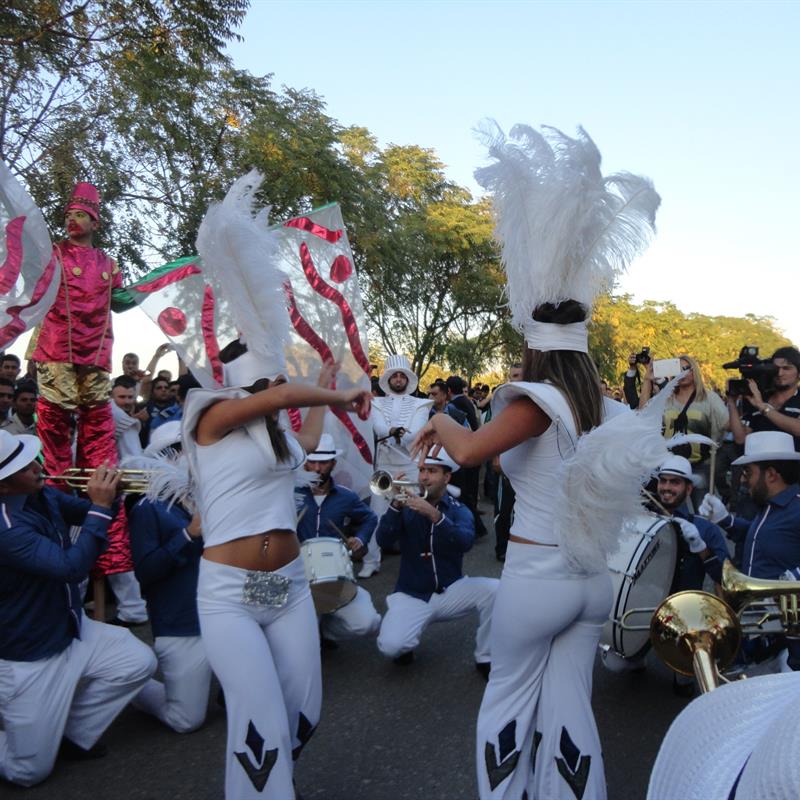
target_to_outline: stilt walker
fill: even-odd
[[[102,464],[116,465],[117,458],[110,398],[110,378],[113,337],[111,314],[112,291],[121,287],[121,272],[116,262],[103,251],[92,246],[93,237],[100,225],[100,200],[97,188],[89,183],[77,183],[65,209],[67,239],[54,245],[53,254],[60,267],[61,282],[54,302],[41,324],[32,358],[36,363],[39,390],[37,431],[42,443],[46,471],[51,475],[60,475],[73,466],[72,433],[74,420],[77,442],[75,467],[93,468]],[[95,564],[95,619],[104,620],[102,580],[105,575],[132,572],[133,568],[124,515],[120,513],[108,531],[109,547]],[[63,484],[53,482],[59,488],[65,488]]]

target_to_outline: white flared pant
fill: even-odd
[[[608,574],[582,575],[571,572],[558,548],[510,542],[494,608],[491,635],[492,669],[479,714],[477,728],[477,765],[480,800],[605,800],[606,790],[600,743],[591,707],[592,670],[600,634],[612,604],[612,586]]]
[[[198,587],[198,607],[202,637],[210,665],[224,689],[228,723],[225,788],[226,800],[294,800],[293,763],[318,723],[321,705],[321,674],[319,638],[317,620],[302,559],[298,558],[275,572],[291,579],[288,600],[282,608],[247,605],[242,602],[246,570],[201,559]]]

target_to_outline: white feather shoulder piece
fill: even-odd
[[[477,131],[494,163],[474,171],[477,182],[492,193],[496,237],[501,245],[503,264],[507,275],[509,304],[515,325],[520,326],[529,321],[532,310],[542,303],[558,303],[572,298],[590,308],[597,294],[611,289],[616,278],[648,244],[655,228],[655,214],[661,200],[648,179],[623,172],[603,177],[600,167],[602,155],[582,127],[574,140],[555,128],[543,127],[541,133],[527,125],[514,125],[508,139],[495,121],[485,121]]]
[[[668,384],[643,410],[616,415],[579,438],[573,454],[565,460],[556,500],[555,531],[566,559],[575,570],[588,573],[603,572],[607,567],[607,557],[618,549],[620,536],[627,521],[642,513],[643,501],[641,490],[652,474],[670,454],[662,434],[662,419],[667,399],[671,394],[677,379]]]
[[[262,175],[254,169],[233,184],[222,202],[210,205],[198,231],[197,248],[203,263],[203,268],[217,296],[224,299],[232,318],[233,328],[241,334],[249,350],[258,357],[271,363],[277,355],[282,362],[284,346],[289,336],[289,320],[283,286],[288,277],[278,266],[279,231],[270,229],[268,223],[269,206],[256,213],[255,195],[262,182]]]
[[[148,473],[148,490],[145,497],[154,502],[164,502],[170,507],[177,502],[193,514],[195,510],[194,497],[194,489],[187,460],[183,455],[172,451],[161,457],[135,456],[128,457],[120,463],[123,468],[141,470]]]

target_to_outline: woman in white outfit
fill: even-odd
[[[603,192],[589,178],[601,179],[598,152],[583,131],[575,141],[550,128],[545,137],[519,125],[512,133],[522,144],[511,144],[498,132],[493,132],[490,151],[498,163],[476,173],[477,180],[494,192],[496,232],[502,244],[511,311],[526,340],[522,382],[504,385],[494,395],[491,421],[472,433],[444,414],[434,415],[415,441],[415,453],[439,442],[457,463],[476,466],[499,454],[501,466],[516,492],[515,516],[492,619],[490,676],[477,723],[477,760],[479,793],[482,800],[597,800],[607,797],[600,743],[591,708],[592,668],[600,634],[612,603],[612,588],[604,560],[584,566],[569,557],[568,543],[557,533],[562,462],[573,454],[579,437],[600,425],[620,404],[604,400],[599,375],[588,353],[586,322],[598,283],[593,257],[586,252],[595,234],[614,220],[599,220],[593,210]],[[650,228],[658,197],[649,187],[650,212],[642,211],[644,228]],[[627,201],[618,197],[618,211]]]
[[[261,181],[255,172],[235,182],[222,204],[211,206],[199,230],[197,243],[205,277],[225,304],[214,324],[241,332],[218,356],[224,365],[224,389],[194,389],[188,393],[183,416],[183,446],[196,487],[195,500],[201,519],[205,545],[198,578],[198,609],[201,633],[208,659],[224,690],[228,720],[225,796],[229,800],[294,800],[293,764],[318,723],[321,703],[321,674],[317,620],[296,537],[295,476],[303,476],[306,453],[315,450],[322,431],[324,408],[331,405],[368,417],[371,396],[365,389],[331,390],[336,365],[324,365],[317,386],[287,382],[285,347],[289,337],[289,319],[282,287],[286,277],[277,269],[277,236],[262,217],[253,215],[255,193]],[[308,408],[299,433],[293,434],[278,421],[282,410]]]
[[[319,387],[288,383],[282,375],[256,379],[244,390],[192,390],[187,401],[185,430],[193,431],[192,459],[205,543],[198,584],[198,604],[201,632],[211,666],[223,687],[228,717],[228,734],[225,791],[229,800],[294,798],[293,764],[318,723],[321,703],[321,676],[317,620],[295,530],[294,470],[303,470],[306,450],[314,450],[321,432],[324,407],[332,405],[367,415],[370,395],[365,390],[335,391],[327,389],[333,370],[324,368]],[[277,420],[280,410],[311,406],[301,431],[293,435],[281,429]],[[232,386],[248,380],[232,378]]]

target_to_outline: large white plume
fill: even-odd
[[[164,502],[170,507],[176,502],[191,512],[195,512],[194,489],[186,457],[169,449],[162,455],[157,457],[143,456],[129,456],[120,463],[123,468],[146,471],[148,475],[148,487],[146,497],[153,502]]]
[[[620,536],[626,521],[642,513],[643,506],[642,487],[670,454],[662,434],[662,421],[665,405],[677,382],[677,377],[640,411],[617,415],[579,438],[573,455],[564,462],[556,503],[555,530],[567,561],[577,570],[592,573],[604,571],[607,567],[607,557],[618,549]]]
[[[597,294],[612,289],[615,279],[646,246],[654,232],[655,214],[661,200],[648,179],[623,172],[604,177],[600,171],[601,154],[592,140],[581,127],[575,140],[554,128],[542,126],[542,134],[526,124],[513,126],[508,139],[495,121],[487,120],[477,130],[495,163],[475,171],[476,181],[492,193],[495,218],[495,233],[502,249],[502,259],[507,276],[509,303],[514,323],[519,327],[531,320],[531,313],[539,304],[575,299],[590,308]]]
[[[283,286],[288,277],[278,266],[279,232],[269,229],[268,218],[270,207],[266,207],[255,213],[255,195],[264,177],[254,169],[233,184],[222,202],[210,206],[198,231],[197,246],[204,270],[217,296],[225,301],[227,311],[233,317],[231,321],[251,352],[266,363],[284,362],[284,345],[289,337],[289,320]]]

